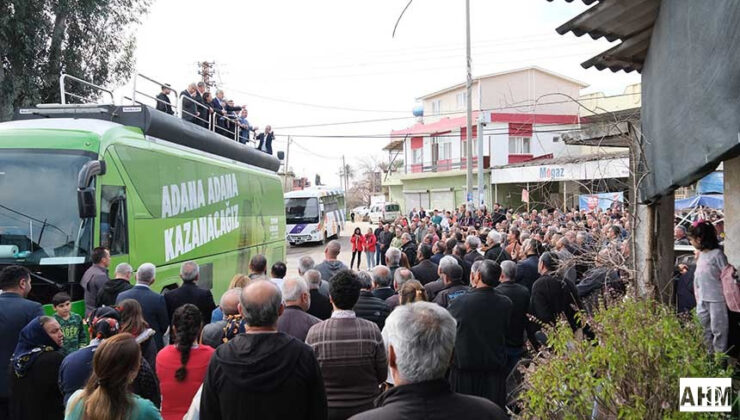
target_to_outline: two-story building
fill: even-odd
[[[578,99],[585,83],[539,67],[529,67],[481,76],[474,79],[472,87],[473,121],[472,138],[473,156],[470,161],[476,173],[479,163],[483,166],[486,190],[483,195],[489,205],[495,200],[504,202],[492,192],[497,181],[491,178],[491,167],[500,167],[582,154],[584,148],[579,146],[566,146],[561,134],[578,128],[580,124]],[[389,201],[397,201],[405,212],[413,208],[450,209],[465,202],[466,171],[468,160],[465,154],[467,136],[465,111],[467,98],[465,82],[422,96],[423,115],[418,123],[410,127],[392,131],[390,143],[386,146],[391,160],[403,160],[404,165],[398,173],[386,178],[383,185]],[[483,141],[483,156],[478,156],[478,141]],[[480,197],[474,180],[474,197]]]

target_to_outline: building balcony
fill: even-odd
[[[456,160],[447,159],[443,160],[439,160],[435,163],[429,164],[409,164],[408,169],[409,173],[421,173],[432,172],[432,173],[467,169],[467,159],[464,158]],[[483,168],[490,168],[490,156],[483,156]],[[473,157],[472,161],[472,165],[474,169],[478,167],[478,157]]]

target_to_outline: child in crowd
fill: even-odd
[[[67,293],[61,292],[56,294],[52,298],[52,304],[55,312],[54,317],[60,325],[64,337],[61,351],[65,356],[85,346],[89,343],[89,338],[87,332],[83,326],[82,319],[80,315],[71,312],[71,298]]]

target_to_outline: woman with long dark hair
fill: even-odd
[[[11,360],[9,408],[10,406],[10,419],[62,419],[64,411],[62,395],[58,385],[58,372],[64,356],[58,351],[61,347],[63,340],[63,335],[60,325],[53,317],[42,316],[33,319],[21,330],[17,344]]]
[[[86,384],[85,388],[76,392],[70,397],[65,418],[69,420],[80,420],[84,419],[95,420],[146,420],[161,419],[159,412],[151,402],[129,391],[129,387],[137,375],[141,361],[141,353],[138,344],[133,336],[127,333],[121,333],[103,341],[96,350],[93,359],[93,372]]]
[[[350,239],[352,246],[352,255],[351,262],[349,267],[351,270],[354,265],[355,257],[357,257],[357,270],[360,270],[360,265],[362,258],[362,254],[364,246],[365,239],[361,232],[361,228],[356,227]]]
[[[727,265],[727,258],[720,248],[716,230],[713,224],[708,221],[698,221],[691,226],[688,233],[690,243],[697,250],[696,267],[694,274],[694,288],[696,300],[697,315],[704,329],[705,342],[710,353],[723,353],[727,351],[729,323],[728,311],[725,300],[720,276],[723,268]]]
[[[142,355],[153,369],[155,368],[157,351],[153,338],[155,331],[150,328],[143,315],[143,311],[138,301],[131,299],[125,299],[119,303],[118,310],[121,316],[120,332],[130,333],[135,337],[140,344]]]
[[[157,356],[157,372],[160,382],[162,397],[162,415],[165,420],[172,419],[182,420],[189,407],[197,391],[204,379],[210,359],[214,351],[212,347],[199,344],[202,327],[202,316],[198,308],[190,303],[177,308],[173,314],[172,326],[176,336],[176,343],[167,346],[161,350]]]

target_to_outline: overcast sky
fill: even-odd
[[[293,135],[289,167],[312,182],[318,172],[324,183],[338,185],[342,154],[352,166],[367,157],[388,158],[381,150],[389,138],[361,138],[382,135],[415,123],[411,113],[416,97],[465,81],[465,2],[461,0],[415,0],[405,14],[393,39],[391,31],[407,0],[316,0],[224,1],[156,0],[137,32],[138,46],[136,55],[138,71],[182,90],[188,82],[198,80],[197,61],[216,61],[216,81],[237,104],[248,104],[250,122],[261,127],[270,123],[277,135]],[[583,93],[603,91],[607,94],[621,94],[626,85],[639,82],[639,75],[582,69],[580,63],[609,47],[608,41],[557,35],[554,29],[586,8],[581,2],[530,0],[471,0],[473,75],[537,65],[586,82],[590,85]],[[386,121],[359,124],[329,125],[324,124],[381,119]],[[285,150],[285,137],[278,137],[273,150]],[[320,138],[307,136],[344,136],[353,138]]]

